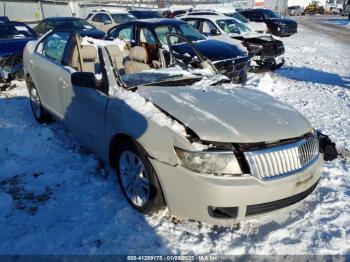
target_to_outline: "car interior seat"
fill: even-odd
[[[152,34],[149,30],[147,30],[144,28],[143,27],[140,31],[140,46],[146,49],[146,50],[148,57],[146,63],[152,66],[153,61],[157,61],[157,56],[158,48],[155,40]]]
[[[82,69],[83,72],[91,72],[95,74],[100,73],[100,65],[99,61],[98,54],[96,47],[92,45],[82,45],[81,48]]]
[[[126,74],[125,73],[124,64],[125,59],[127,59],[130,51],[126,50],[121,51],[119,47],[116,45],[107,45],[106,48],[111,58],[114,68],[118,70],[120,75]]]
[[[147,63],[147,59],[148,57],[147,52],[144,47],[136,46],[132,48],[131,47],[129,54],[129,58],[124,64],[125,73],[128,74],[136,73],[147,70],[151,69],[151,68]]]

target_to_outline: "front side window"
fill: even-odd
[[[44,41],[42,52],[43,55],[47,57],[60,63],[62,63],[63,58],[66,46],[67,46],[69,39],[71,35],[69,32],[57,32],[59,33],[54,33],[49,35]]]

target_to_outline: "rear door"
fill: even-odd
[[[69,71],[63,64],[63,60],[72,35],[70,32],[52,32],[45,37],[38,45],[34,53],[30,59],[30,68],[31,76],[36,86],[44,107],[54,114],[59,118],[63,118],[63,113],[59,98],[60,75],[61,75]]]

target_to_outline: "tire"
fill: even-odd
[[[41,124],[44,123],[50,122],[51,118],[49,114],[42,106],[40,97],[34,84],[31,80],[32,79],[27,79],[26,82],[28,88],[30,100],[30,103],[33,115],[36,121]]]
[[[116,172],[118,181],[124,195],[131,206],[140,212],[146,214],[151,214],[159,210],[164,207],[164,200],[161,188],[156,175],[155,171],[147,157],[147,155],[141,146],[130,140],[124,142],[117,147],[116,162]],[[144,170],[142,171],[134,172],[137,170]],[[142,166],[138,165],[141,163]]]
[[[267,63],[265,61],[265,63],[261,61],[256,61],[257,65],[262,68],[264,68],[268,70],[272,71],[276,70],[280,68],[284,65],[285,61],[283,58],[283,61],[281,63],[277,64],[275,58],[272,59],[274,60],[272,60]]]

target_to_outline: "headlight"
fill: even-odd
[[[175,147],[175,150],[179,158],[182,165],[183,166],[188,169],[197,172],[215,174],[224,174],[241,175],[242,173],[240,166],[233,152],[231,151],[201,151],[197,152],[189,151]]]

